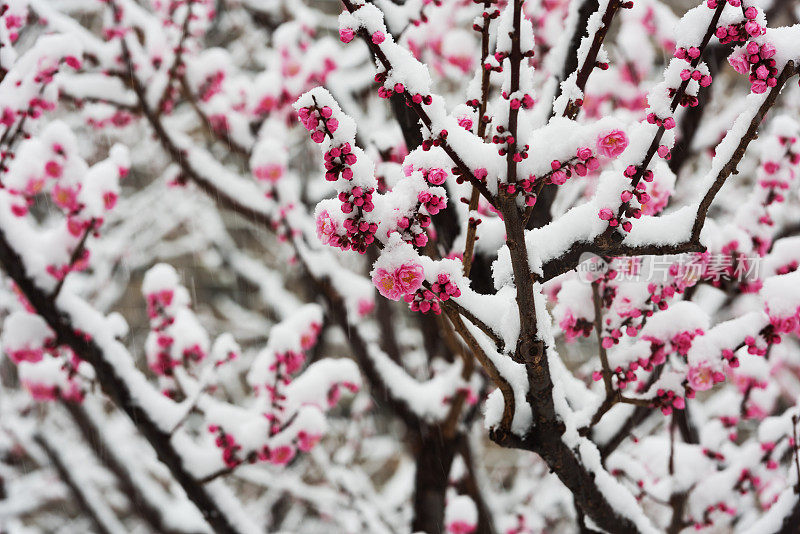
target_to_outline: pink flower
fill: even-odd
[[[673,346],[678,353],[685,356],[692,345],[692,341],[694,336],[689,332],[681,332],[674,337],[671,341]]]
[[[447,175],[446,171],[440,168],[432,168],[428,173],[427,178],[428,182],[434,185],[440,185],[444,183],[446,179]]]
[[[77,211],[78,206],[77,197],[77,190],[67,187],[63,187],[59,184],[56,184],[52,192],[54,202],[60,207],[68,211]]]
[[[564,172],[560,170],[556,170],[551,176],[551,182],[556,185],[563,185],[567,180],[567,176]]]
[[[72,68],[76,70],[80,69],[81,67],[81,63],[76,57],[72,56],[68,56],[64,58],[65,63]]]
[[[610,220],[615,216],[610,208],[601,208],[603,209],[599,210],[598,215],[601,220]]]
[[[295,455],[295,451],[293,447],[287,446],[281,446],[272,450],[269,458],[269,462],[276,465],[286,465]]]
[[[423,276],[423,269],[421,265],[412,263],[405,263],[395,270],[391,272],[383,268],[377,268],[373,273],[373,282],[381,295],[392,300],[399,300],[404,295],[414,292],[421,287]]]
[[[477,525],[467,522],[463,520],[454,520],[447,525],[447,530],[449,534],[470,534],[476,530]]]
[[[30,393],[34,400],[39,401],[46,401],[55,400],[58,395],[56,386],[33,382],[23,379],[22,384]]]
[[[348,28],[343,28],[345,29],[341,29],[339,33],[341,41],[345,43],[348,43],[352,41],[354,37],[354,32],[352,29]]]
[[[458,119],[458,125],[467,130],[471,130],[473,126],[473,122],[472,119],[466,116],[463,116]]]
[[[316,228],[317,236],[322,243],[326,245],[333,245],[336,239],[336,224],[332,219],[328,211],[324,209],[319,215],[316,221]]]
[[[393,273],[382,268],[379,268],[374,271],[372,278],[374,284],[381,295],[392,300],[399,300],[402,295],[399,289]]]
[[[751,87],[752,92],[758,94],[763,94],[767,90],[767,85],[764,81],[760,80],[756,80],[752,82]]]
[[[695,391],[703,391],[708,390],[714,385],[714,373],[710,366],[705,362],[704,362],[697,366],[690,367],[687,376],[689,384]]]
[[[302,451],[307,452],[313,448],[317,444],[321,438],[321,436],[316,434],[309,434],[305,431],[300,431],[297,436],[298,444],[298,448]]]
[[[43,360],[44,352],[42,348],[30,348],[26,347],[15,350],[7,349],[7,354],[12,361],[16,364],[26,361],[35,363]]]
[[[421,265],[414,263],[405,263],[398,268],[394,274],[397,280],[398,285],[403,294],[408,294],[414,292],[421,287],[423,279],[424,271]]]
[[[254,175],[257,179],[274,183],[278,181],[284,175],[284,169],[283,165],[275,163],[270,163],[255,168],[253,172]]]
[[[736,72],[740,74],[747,74],[749,71],[749,63],[745,54],[739,54],[737,55],[731,55],[728,59],[729,64],[733,67]]]
[[[770,43],[766,43],[760,46],[760,55],[762,59],[767,59],[775,55],[776,51],[775,46]]]
[[[118,195],[114,192],[108,191],[103,194],[104,207],[107,211],[113,209],[116,204],[118,199]]]
[[[357,304],[358,308],[357,311],[359,316],[363,317],[369,314],[373,311],[375,304],[372,299],[360,299]]]
[[[598,138],[597,143],[598,152],[603,155],[610,158],[615,158],[621,154],[628,145],[628,139],[625,133],[620,130],[614,130],[606,135]]]
[[[53,178],[57,178],[61,176],[63,170],[61,165],[57,162],[50,160],[45,165],[45,171],[47,175]]]

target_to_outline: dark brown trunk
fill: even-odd
[[[416,449],[416,464],[415,487],[413,499],[413,505],[414,515],[412,525],[412,532],[424,532],[428,534],[441,534],[445,532],[444,521],[445,493],[448,486],[449,475],[457,445],[456,439],[445,439],[438,428],[423,428]]]

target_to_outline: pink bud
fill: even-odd
[[[756,80],[752,82],[751,87],[752,92],[757,94],[761,94],[765,92],[766,92],[767,85],[764,81],[760,80]]]
[[[353,30],[349,28],[344,28],[339,31],[340,39],[343,43],[348,43],[352,41],[355,35]]]
[[[764,43],[760,48],[760,56],[765,59],[767,59],[775,55],[777,49],[770,43]]]
[[[762,27],[756,22],[751,20],[745,23],[745,30],[749,35],[754,37],[760,35]]]
[[[76,57],[72,56],[67,56],[64,60],[67,65],[76,70],[77,70],[81,68],[81,63]]]

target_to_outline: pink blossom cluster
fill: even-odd
[[[519,181],[515,184],[499,184],[509,194],[522,193],[525,205],[532,206],[536,203],[536,191],[541,184],[563,185],[574,176],[585,177],[589,172],[593,172],[600,168],[600,162],[590,147],[578,147],[576,156],[565,161],[553,160],[551,164],[551,170],[539,177],[532,175]]]
[[[698,365],[690,366],[687,375],[687,379],[688,387],[686,387],[686,396],[689,398],[694,398],[694,393],[698,391],[705,391],[711,389],[714,385],[725,381],[725,376],[722,372],[714,370],[712,366],[706,361]]]
[[[268,462],[274,465],[286,465],[295,457],[297,449],[305,452],[311,449],[319,440],[320,436],[304,434],[302,438],[298,435],[295,446],[289,445],[283,445],[272,447],[265,445],[258,451],[244,452],[242,445],[238,443],[232,434],[227,433],[218,425],[208,425],[209,433],[216,434],[215,445],[222,450],[222,459],[228,469],[232,469],[244,463]]]
[[[378,72],[375,76],[375,80],[380,86],[378,89],[378,95],[380,98],[389,99],[395,94],[403,96],[409,104],[418,105],[424,105],[429,106],[432,102],[432,95],[423,95],[419,93],[410,93],[403,83],[397,82],[393,84],[387,81],[387,76],[385,72]],[[383,35],[381,31],[375,33]],[[376,45],[384,41],[381,39]]]
[[[93,128],[99,130],[106,128],[122,128],[134,122],[135,118],[135,115],[125,110],[120,110],[118,109],[103,117],[91,116],[86,118],[86,123]],[[79,107],[83,106],[83,102],[79,101],[75,104]]]
[[[339,193],[338,198],[342,203],[341,208],[343,213],[348,214],[353,213],[354,209],[358,208],[366,212],[370,212],[375,208],[372,200],[374,189],[365,190],[361,187],[357,186],[353,188],[348,192],[343,191]]]
[[[330,215],[327,210],[322,210],[318,215],[316,221],[316,230],[318,238],[324,244],[340,248],[344,250],[353,250],[363,254],[369,245],[374,242],[374,236],[378,228],[377,224],[353,217],[345,219],[340,226]],[[361,208],[352,204],[355,208],[353,212],[360,212]],[[340,233],[343,229],[344,235]],[[364,198],[359,196],[359,200]]]
[[[373,196],[375,189],[371,187],[354,186],[348,190],[341,190],[338,197],[341,202],[342,212],[350,216],[341,223],[341,227],[332,219],[327,211],[320,213],[317,219],[317,233],[325,244],[338,247],[344,250],[353,250],[363,254],[369,245],[373,243],[378,227],[377,223],[368,221],[364,216],[374,209]],[[335,117],[331,106],[313,106],[299,108],[297,117],[312,134],[312,140],[321,144],[327,135],[333,142],[335,132],[339,129],[339,120]],[[352,143],[354,138],[328,149],[323,155],[327,181],[336,181],[340,178],[348,182],[352,181],[354,176],[352,166],[358,162]]]
[[[426,245],[428,241],[428,237],[426,230],[431,225],[431,217],[416,210],[411,216],[403,216],[398,219],[396,225],[396,230],[404,241],[420,248]]]
[[[800,162],[800,146],[798,146],[798,137],[777,136],[777,140],[785,149],[783,157],[776,161],[768,159],[760,164],[758,184],[760,188],[759,194],[761,198],[761,211],[757,220],[758,226],[769,227],[774,226],[770,208],[773,204],[785,203],[786,199],[786,194],[797,174],[797,167]],[[764,235],[768,232],[758,233],[754,230],[752,237],[756,249],[761,256],[766,255],[773,240]]]
[[[672,264],[668,271],[668,278],[663,284],[649,283],[647,287],[647,297],[640,302],[631,298],[630,294],[620,290],[619,273],[626,269],[636,271],[636,265],[627,266],[627,262],[614,261],[600,278],[591,283],[596,284],[603,314],[602,322],[601,345],[606,351],[617,345],[626,337],[637,337],[648,320],[658,311],[666,310],[674,297],[696,283],[697,279],[686,275],[691,269],[688,265]],[[669,356],[674,354],[685,361],[695,337],[704,335],[704,330],[696,328],[677,332],[665,339],[649,334],[640,338],[650,344],[649,354],[637,357],[625,364],[620,364],[608,369],[613,384],[621,390],[626,389],[632,384],[636,386],[634,390],[637,394],[645,394],[650,386],[644,379],[647,373],[659,372],[669,361]],[[588,337],[594,325],[587,319],[582,317],[581,306],[576,303],[561,311],[560,325],[568,343],[581,335]],[[664,388],[649,400],[666,414],[673,409],[681,409],[685,404],[684,398],[676,393]],[[713,372],[709,375],[691,370],[685,397],[694,397],[694,390],[703,390],[691,386],[691,380],[709,378],[724,381],[724,375]],[[603,371],[594,370],[591,378],[597,382],[603,379]]]
[[[253,174],[256,179],[266,182],[275,183],[285,174],[285,167],[278,163],[267,163],[253,169]]]
[[[777,77],[778,71],[776,66],[776,62],[773,58],[776,52],[775,46],[770,43],[766,43],[759,45],[752,41],[746,45],[745,50],[747,54],[747,59],[750,64],[750,69],[749,80],[751,84],[751,90],[755,93],[764,93],[767,89],[777,85]]]
[[[5,323],[6,329],[1,338],[4,353],[17,367],[20,382],[36,401],[64,400],[74,402],[82,402],[85,396],[86,388],[78,371],[81,366],[87,365],[67,345],[58,345],[54,333],[40,316],[27,312],[15,312],[8,317]]]
[[[352,180],[353,176],[352,166],[357,162],[357,156],[352,152],[352,148],[349,142],[347,142],[338,147],[334,147],[324,153],[324,166],[326,170],[325,178],[329,181],[336,181],[340,177],[345,180]]]
[[[575,317],[572,310],[568,310],[560,320],[559,325],[565,336],[566,342],[571,342],[580,337],[589,337],[594,327],[592,322],[583,317]]]
[[[404,299],[409,305],[410,311],[418,311],[424,314],[432,312],[436,315],[441,314],[441,309],[440,302],[461,296],[461,292],[457,286],[451,281],[449,275],[442,273],[437,276],[437,281],[431,285],[430,289],[422,287],[412,294],[405,294]]]
[[[327,134],[332,138],[339,125],[338,119],[332,116],[333,114],[332,109],[328,106],[324,106],[320,108],[315,107],[303,107],[298,110],[298,118],[303,125],[311,134],[311,139],[316,143],[322,143]],[[341,150],[335,155],[331,153],[330,158],[341,157]],[[352,162],[347,165],[353,165],[356,160],[351,158]],[[346,179],[350,179],[352,175],[350,177],[342,176]],[[348,148],[345,154],[350,151]]]
[[[163,284],[156,290],[145,293],[148,315],[150,322],[150,331],[145,350],[149,367],[155,374],[165,377],[172,377],[176,367],[202,361],[207,355],[206,341],[195,333],[193,314],[190,309],[185,289],[177,284],[177,279],[171,280],[167,279],[167,283]],[[163,392],[170,397],[174,391],[168,389]],[[181,324],[175,326],[179,320]]]
[[[523,145],[520,149],[517,150],[516,139],[509,131],[508,133],[503,125],[497,125],[496,130],[497,134],[492,137],[492,142],[501,146],[498,150],[498,154],[501,156],[506,156],[510,151],[514,151],[513,159],[516,163],[520,162],[528,157],[528,152],[530,148],[528,144]]]
[[[285,396],[283,391],[292,381],[292,376],[300,370],[305,362],[306,356],[305,351],[309,350],[316,344],[321,327],[320,323],[312,322],[306,326],[300,337],[300,347],[275,352],[271,363],[268,368],[274,378],[274,382],[263,384],[263,387],[269,397],[271,410],[263,415],[271,424],[271,434],[276,434],[280,432],[282,426],[285,422]],[[260,391],[260,387],[256,386],[256,392]]]
[[[321,434],[301,425],[299,429],[291,427],[297,416],[296,406],[288,407],[289,395],[288,388],[302,368],[306,359],[306,351],[314,347],[323,326],[315,319],[303,319],[301,323],[285,325],[282,332],[272,334],[277,336],[280,349],[266,347],[268,374],[260,376],[259,380],[268,380],[253,386],[257,396],[266,393],[267,407],[257,415],[259,421],[267,421],[268,425],[264,428],[263,443],[246,446],[236,438],[237,430],[225,420],[213,419],[207,430],[215,436],[215,444],[222,452],[222,459],[228,469],[232,469],[244,463],[268,462],[277,465],[286,465],[295,457],[298,451],[308,452],[320,441]],[[358,385],[348,381],[331,383],[326,393],[324,401],[329,408],[339,402],[341,387],[353,392],[358,390]]]
[[[716,27],[715,36],[719,39],[721,44],[739,43],[747,41],[751,37],[757,37],[765,33],[765,28],[756,22],[759,13],[757,8],[753,6],[748,6],[743,12],[745,20],[738,23]]]
[[[660,388],[656,391],[656,395],[653,401],[653,406],[661,410],[662,414],[667,415],[671,415],[674,409],[683,410],[686,406],[685,399],[671,390],[667,390]]]
[[[695,530],[702,530],[706,528],[714,526],[714,520],[712,516],[714,512],[718,511],[732,517],[736,516],[736,508],[729,505],[723,502],[720,502],[713,505],[708,505],[704,510],[702,519],[694,519],[690,518],[691,524],[693,524]]]
[[[772,328],[771,334],[778,336],[782,334],[800,333],[800,307],[797,308],[793,314],[785,313],[777,313],[773,311],[767,305],[766,310],[769,317]],[[762,352],[757,348],[754,338],[749,345],[753,347],[753,352]],[[778,337],[778,343],[780,338]]]
[[[101,170],[92,176],[99,179],[90,184],[85,183],[84,171],[77,171],[83,164],[76,152],[77,148],[71,140],[65,143],[54,141],[43,147],[44,153],[36,154],[42,158],[41,163],[34,164],[21,160],[21,168],[11,167],[14,175],[6,184],[12,200],[10,210],[16,217],[25,217],[31,205],[42,195],[48,193],[51,200],[61,211],[65,217],[63,223],[66,231],[72,238],[70,257],[60,263],[47,265],[46,271],[57,280],[63,280],[69,272],[85,270],[88,266],[89,250],[83,246],[85,234],[92,233],[96,235],[103,222],[103,214],[116,206],[118,195],[118,180],[128,174],[127,166],[114,166],[113,158],[97,164],[105,175],[100,177]],[[58,127],[44,133],[49,139],[62,133]]]
[[[173,361],[169,350],[172,344],[172,338],[164,332],[174,323],[174,314],[169,312],[175,293],[175,289],[164,289],[156,293],[150,293],[145,295],[148,316],[150,320],[151,331],[156,333],[159,350],[149,362],[150,369],[157,374],[167,376],[171,375],[173,368],[180,363]]]
[[[774,58],[776,51],[775,46],[769,42],[760,43],[752,39],[744,47],[737,50],[728,58],[729,63],[739,74],[748,74],[752,92],[760,94],[766,92],[768,88],[773,87],[777,84],[777,64]],[[761,28],[761,33],[765,32],[765,28]]]
[[[446,207],[447,201],[446,197],[434,194],[429,191],[421,191],[418,196],[418,200],[421,205],[425,207],[426,211],[431,215],[436,215],[440,211]]]
[[[622,204],[620,210],[621,216],[636,218],[640,218],[642,214],[642,207],[649,203],[651,198],[646,189],[646,182],[653,182],[654,174],[648,169],[641,171],[636,165],[630,165],[624,170],[624,175],[632,180],[633,188],[621,192],[620,197]],[[624,132],[616,131],[598,140],[598,149],[600,153],[609,157],[616,157],[628,146],[628,139]],[[628,220],[624,220],[611,209],[606,207],[598,210],[598,216],[601,220],[608,221],[608,226],[612,228],[621,227],[623,231],[628,232],[632,229],[632,223]],[[651,114],[647,120],[656,123],[660,121],[663,128],[675,126],[673,118],[660,119]],[[635,207],[631,202],[635,198],[640,207]],[[664,153],[661,157],[666,157],[669,153]],[[660,146],[659,153],[663,152]],[[642,181],[637,177],[641,177]]]

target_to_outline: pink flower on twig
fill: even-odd
[[[316,219],[316,230],[317,236],[322,243],[326,245],[333,244],[336,236],[336,224],[330,216],[329,212],[327,210],[323,210]]]
[[[415,263],[405,263],[393,271],[390,271],[384,268],[377,268],[373,274],[373,282],[378,290],[383,296],[392,300],[399,300],[404,295],[412,293],[421,287],[424,273],[422,266]]]
[[[690,367],[687,376],[690,387],[696,391],[704,391],[709,389],[716,383],[724,381],[724,375],[720,372],[714,371],[706,361],[698,365]]]
[[[629,143],[626,134],[620,130],[615,130],[603,136],[599,137],[597,141],[597,148],[599,153],[610,158],[616,158],[625,150]]]

